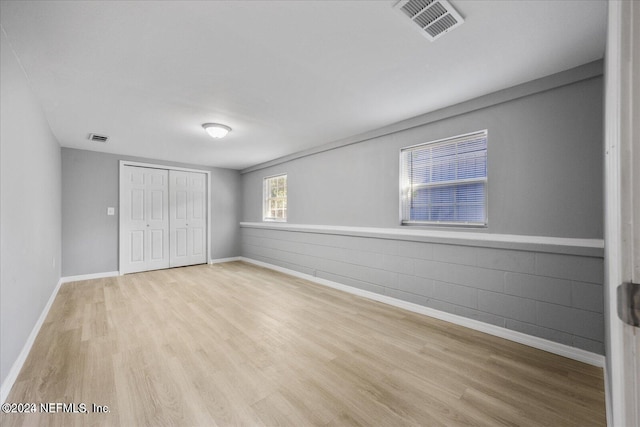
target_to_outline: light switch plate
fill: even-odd
[[[108,207],[107,210],[107,215],[111,216],[115,215],[115,208],[113,207]]]

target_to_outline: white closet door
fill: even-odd
[[[121,200],[122,205],[121,212],[121,259],[120,272],[127,273],[165,268],[170,266],[169,257],[168,179],[169,175],[167,170],[130,166],[124,166],[121,170],[122,195]]]
[[[170,201],[169,205],[170,225],[170,266],[174,267],[207,263],[206,238],[206,174],[193,172],[169,170],[170,187]]]

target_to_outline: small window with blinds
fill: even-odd
[[[401,149],[401,223],[407,225],[440,225],[487,226],[487,130],[467,134]]]
[[[287,174],[263,178],[263,185],[263,221],[275,221],[286,222],[287,218]]]

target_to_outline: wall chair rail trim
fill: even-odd
[[[442,230],[424,230],[393,228],[361,227],[323,225],[240,222],[240,228],[272,229],[282,231],[353,236],[369,238],[410,241],[443,244],[454,244],[481,247],[574,255],[603,258],[604,254],[604,239],[590,239],[538,236],[499,234]]]

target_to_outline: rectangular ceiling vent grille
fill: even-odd
[[[461,15],[457,12],[447,0],[400,0],[394,7],[402,12],[411,19],[425,37],[433,41],[462,24],[464,20]]]
[[[92,133],[89,135],[89,139],[90,141],[106,143],[108,139],[108,136],[99,135],[97,134]]]

